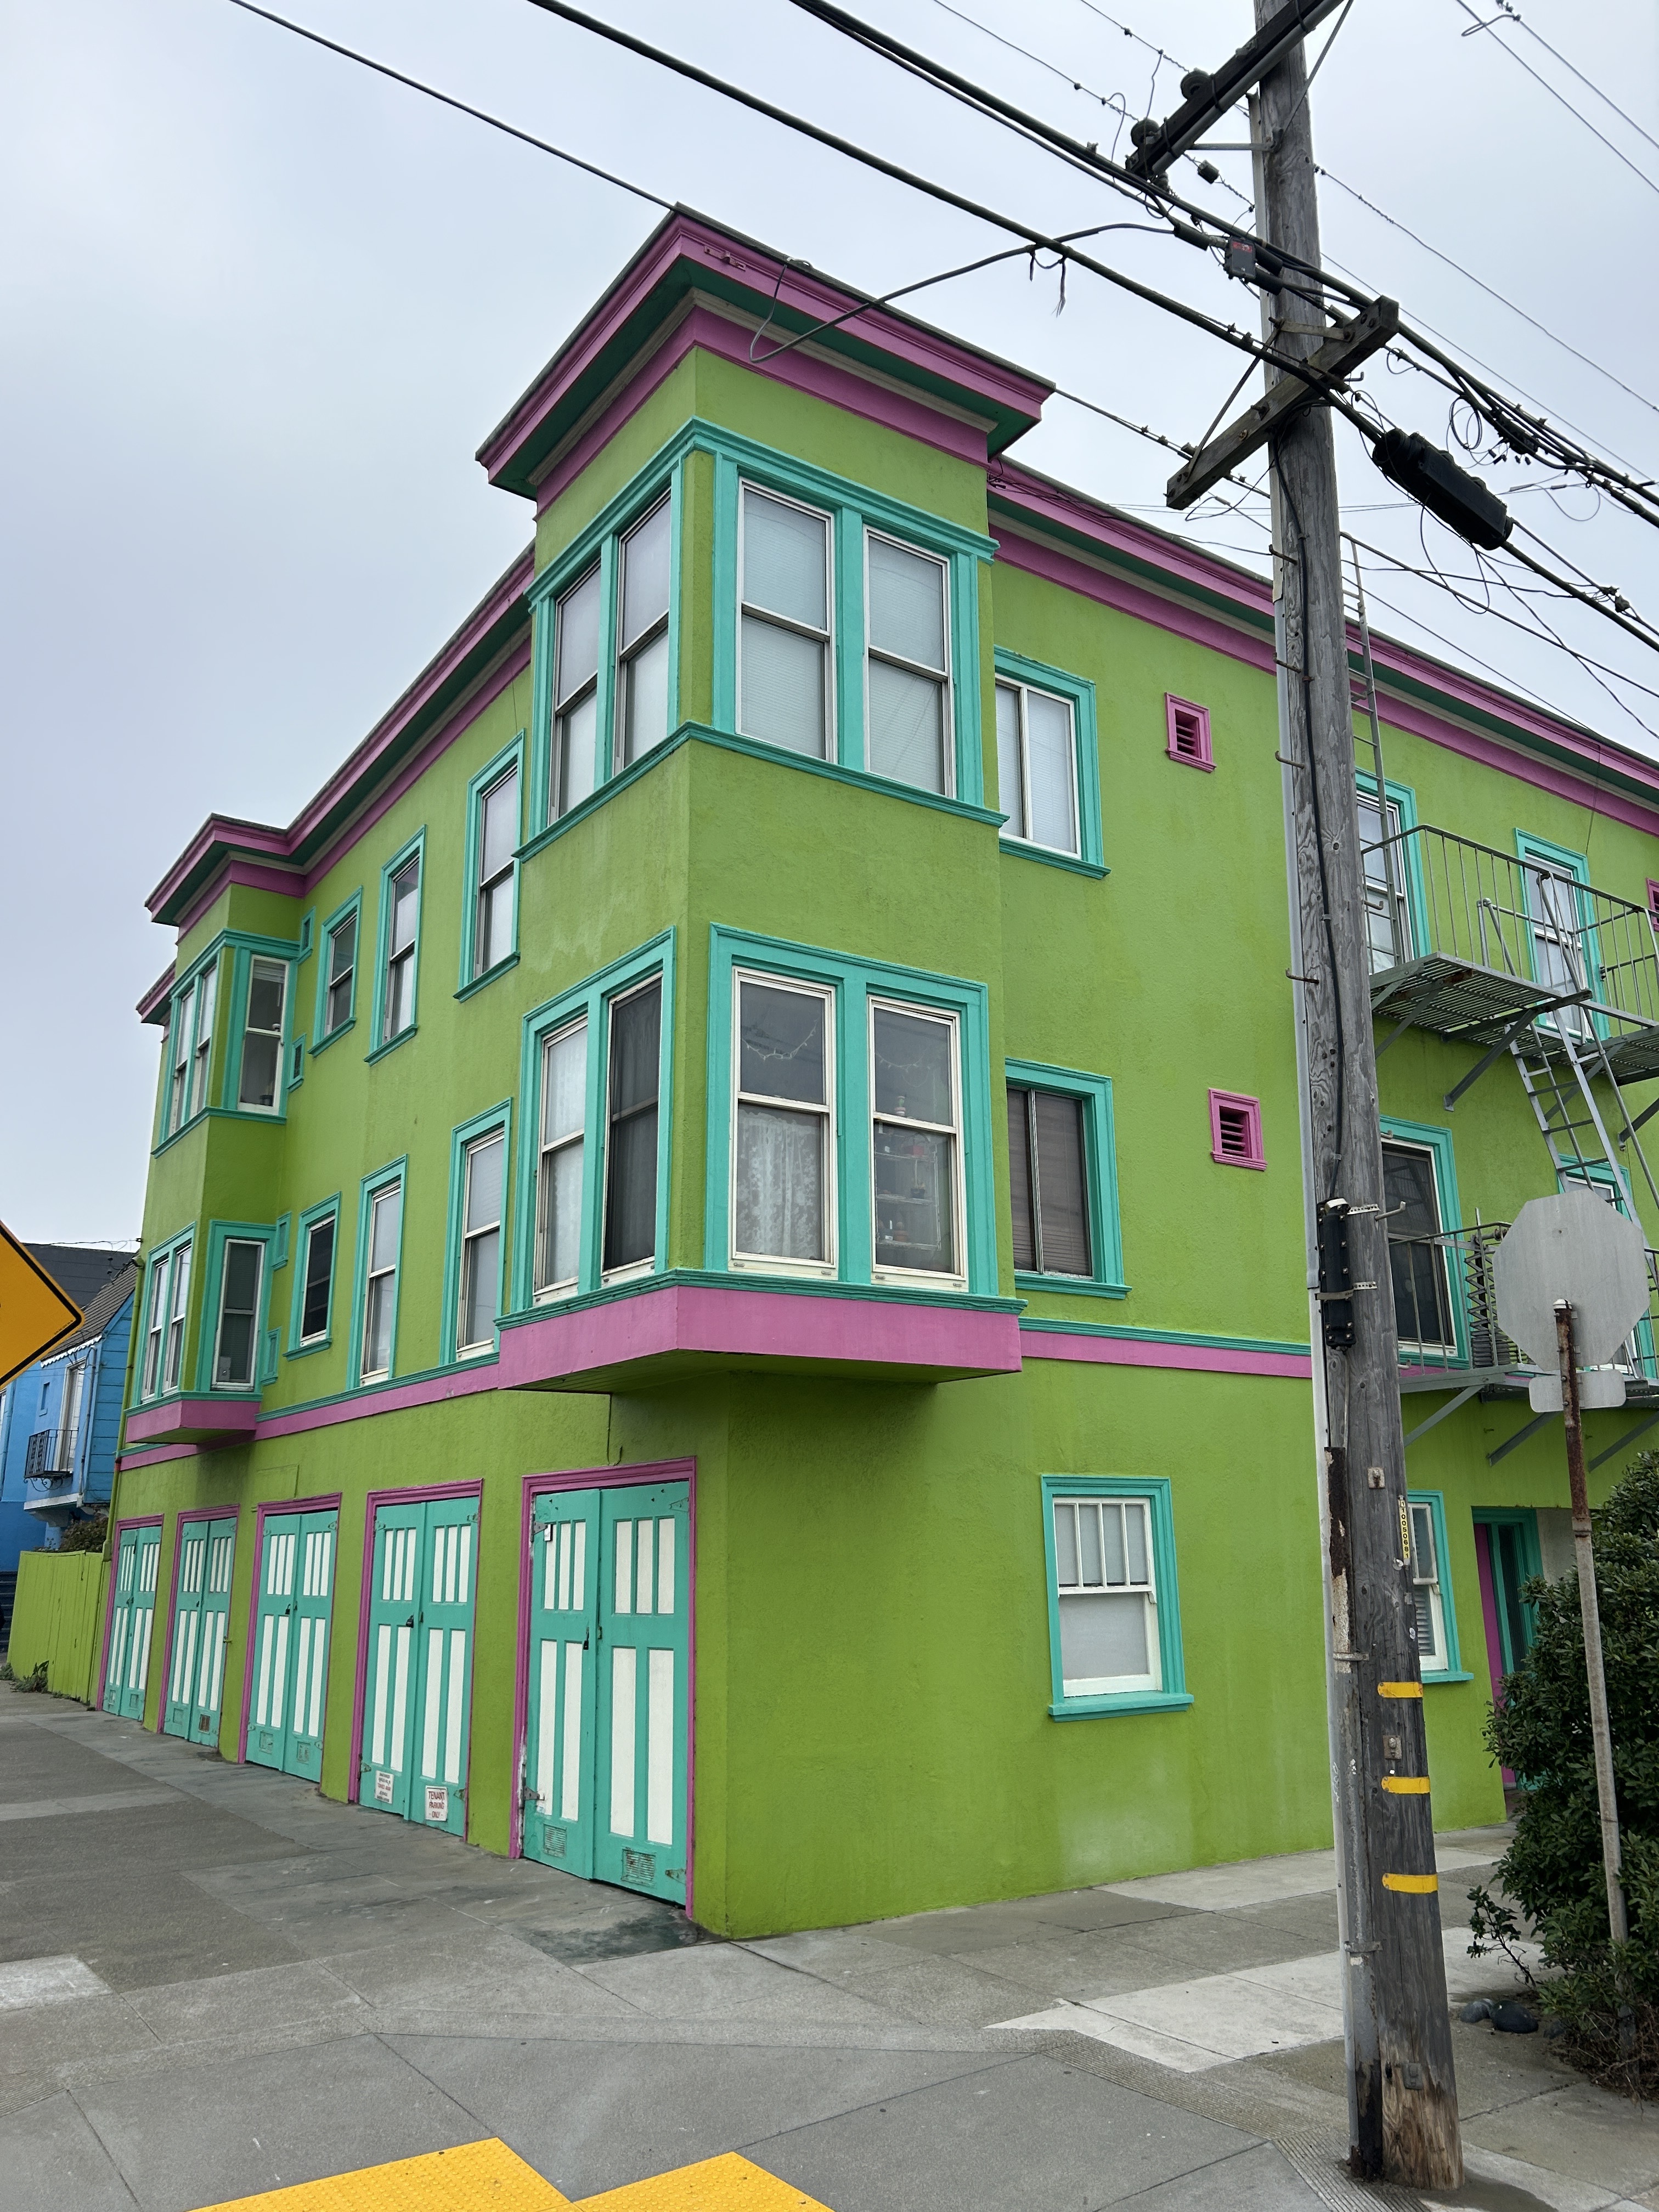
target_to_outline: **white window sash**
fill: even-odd
[[[1050,1499],[1050,1538],[1055,1544],[1054,1591],[1057,1607],[1066,1601],[1128,1603],[1138,1599],[1142,1602],[1148,1667],[1144,1672],[1121,1675],[1061,1677],[1061,1692],[1066,1698],[1105,1697],[1159,1691],[1164,1685],[1158,1592],[1157,1523],[1151,1498],[1099,1497],[1084,1493],[1073,1496],[1056,1495]],[[1062,1582],[1055,1517],[1061,1510],[1071,1510],[1076,1521],[1085,1510],[1102,1516],[1109,1510],[1119,1516],[1124,1553],[1125,1580],[1115,1583]],[[1127,1511],[1137,1510],[1142,1521],[1146,1569],[1144,1580],[1128,1575]],[[1076,1544],[1079,1578],[1082,1561],[1081,1527],[1077,1528]]]
[[[952,600],[951,565],[948,560],[889,533],[866,526],[864,548],[865,672],[865,702],[866,763],[868,767],[870,717],[868,672],[871,660],[880,661],[939,684],[942,691],[941,720],[944,795],[954,797],[957,786],[957,750],[952,663]],[[942,570],[942,668],[933,668],[870,644],[870,544],[878,539],[933,563]]]
[[[837,1098],[835,1057],[836,994],[832,987],[807,984],[794,977],[761,971],[733,969],[732,980],[732,1109],[728,1169],[728,1258],[732,1267],[812,1278],[834,1278],[838,1267]],[[738,1244],[738,1200],[737,1180],[739,1117],[744,1104],[819,1117],[823,1129],[823,1161],[822,1196],[825,1256],[823,1260],[799,1260],[744,1251]],[[817,998],[824,1006],[824,1103],[822,1106],[744,1091],[741,1079],[741,991],[744,982]]]
[[[745,616],[815,641],[823,646],[823,758],[835,762],[839,757],[836,703],[835,599],[836,529],[834,514],[774,490],[771,487],[744,480],[739,486],[737,606],[736,611],[737,728],[741,734],[744,728],[743,624]],[[828,624],[821,630],[749,599],[747,594],[746,494],[750,489],[823,522],[825,533],[825,605]]]
[[[866,1029],[870,1159],[870,1196],[873,1280],[965,1285],[967,1276],[965,1167],[963,1152],[960,1022],[955,1012],[871,994],[867,1000]],[[952,1143],[953,1249],[960,1264],[952,1274],[928,1269],[900,1268],[873,1261],[879,1238],[877,1216],[875,1133],[878,1123],[951,1137]],[[887,1011],[948,1024],[951,1039],[949,1060],[954,1119],[951,1123],[936,1123],[879,1111],[876,1104],[874,1027],[877,1011]]]
[[[586,1146],[586,1113],[587,1098],[588,1053],[592,1049],[588,1020],[585,1014],[545,1033],[541,1038],[537,1105],[538,1139],[537,1202],[533,1261],[533,1296],[538,1304],[572,1294],[579,1284],[581,1266],[580,1230],[586,1182],[590,1170]],[[543,1279],[548,1254],[550,1213],[554,1202],[556,1170],[560,1157],[574,1147],[580,1153],[581,1167],[575,1272],[568,1276]],[[582,1117],[575,1128],[543,1142],[539,1132],[544,1128],[549,1061],[556,1045],[580,1031],[582,1038]]]

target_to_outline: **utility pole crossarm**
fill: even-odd
[[[1125,166],[1149,178],[1159,175],[1192,146],[1297,44],[1340,4],[1340,0],[1289,0],[1213,74],[1198,71],[1182,80],[1183,94],[1196,76],[1201,81],[1181,106],[1134,149]]]
[[[1339,331],[1313,354],[1305,365],[1305,377],[1284,374],[1267,392],[1172,475],[1166,486],[1166,503],[1172,508],[1185,509],[1232,471],[1248,456],[1266,444],[1288,418],[1322,397],[1321,385],[1340,381],[1397,335],[1401,318],[1397,301],[1379,297],[1352,323]]]

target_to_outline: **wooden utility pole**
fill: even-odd
[[[1463,2177],[1428,1785],[1420,1672],[1413,1594],[1395,1325],[1386,1227],[1332,422],[1329,409],[1312,404],[1283,424],[1270,445],[1281,750],[1285,770],[1310,1258],[1316,1438],[1326,1550],[1334,1783],[1342,1921],[1352,2170],[1358,2176],[1430,2188],[1457,2187]],[[1297,41],[1261,79],[1251,102],[1260,237],[1316,267],[1320,246],[1304,47]],[[1263,295],[1264,336],[1278,353],[1306,359],[1330,340],[1333,327],[1319,305],[1287,288]],[[1281,12],[1281,0],[1255,0],[1258,27]]]

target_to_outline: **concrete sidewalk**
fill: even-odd
[[[672,1909],[323,1800],[313,1790],[58,1700],[0,1693],[0,2212],[141,2207],[167,2212],[495,2136],[574,2199],[733,2149],[838,2212],[1066,2212],[1119,2204],[1169,2212],[1279,2212],[1414,2200],[1347,2184],[1330,1855],[1318,1853],[757,1943],[703,1940]],[[1659,2124],[1564,2070],[1543,2037],[1498,2038],[1485,2026],[1455,2032],[1473,2203],[1506,2212],[1659,2204]],[[1445,1921],[1467,1918],[1462,1893],[1503,1846],[1501,1830],[1441,1839]],[[1448,1963],[1483,1994],[1503,1988],[1456,1944]]]

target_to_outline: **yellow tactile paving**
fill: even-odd
[[[581,2200],[577,2207],[496,2138],[202,2208],[204,2212],[827,2212],[827,2209],[738,2154],[728,2154]]]
[[[204,2209],[204,2212],[559,2212],[571,2202],[498,2139],[489,2140],[252,2196]]]
[[[736,2154],[728,2154],[580,2201],[576,2212],[826,2212],[828,2209]]]

